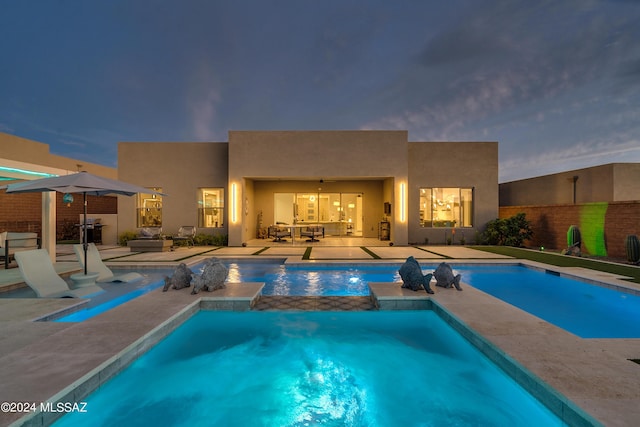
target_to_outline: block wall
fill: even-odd
[[[525,213],[527,219],[531,224],[533,235],[532,239],[525,242],[526,246],[538,248],[542,246],[551,249],[559,250],[567,247],[566,233],[571,225],[577,225],[580,229],[583,242],[582,251],[587,254],[613,257],[618,258],[626,258],[626,251],[623,243],[627,234],[634,234],[640,236],[640,201],[625,202],[593,203],[570,205],[524,206],[509,206],[499,207],[499,218],[507,218],[521,212]]]
[[[42,205],[42,193],[8,194],[4,191],[0,191],[0,231],[25,232],[37,232],[41,236],[42,221],[41,217]],[[79,230],[75,225],[79,222],[80,216],[83,212],[83,199],[82,194],[74,194],[74,202],[67,206],[63,201],[63,193],[56,193],[56,235],[58,240],[69,238],[78,238]],[[102,214],[117,214],[118,208],[118,199],[114,196],[87,196],[87,210],[88,216],[94,216]]]

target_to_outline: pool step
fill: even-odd
[[[261,296],[252,309],[257,311],[278,310],[324,311],[366,311],[377,310],[369,296],[352,296],[348,297],[342,296]]]

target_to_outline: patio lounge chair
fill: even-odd
[[[179,241],[187,241],[187,247],[194,246],[194,238],[196,234],[196,226],[180,226],[179,230],[177,235],[172,237],[174,242]]]
[[[300,232],[301,237],[308,237],[310,238],[305,241],[308,242],[318,242],[319,240],[315,238],[322,236],[324,239],[324,227],[320,226],[309,226]]]
[[[142,279],[142,275],[136,272],[132,272],[119,275],[114,275],[112,271],[105,265],[97,248],[94,243],[88,243],[87,258],[87,270],[90,272],[98,273],[99,275],[95,282],[125,282],[127,283]],[[79,262],[84,269],[84,252],[82,244],[74,244],[73,248]]]
[[[45,298],[78,298],[104,291],[97,284],[76,289],[70,289],[66,282],[56,273],[48,253],[46,249],[37,249],[35,250],[23,251],[15,253],[15,258],[26,284],[35,292],[38,297]]]

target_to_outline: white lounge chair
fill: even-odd
[[[87,271],[100,274],[99,275],[95,282],[123,282],[127,283],[142,279],[142,275],[136,272],[125,273],[121,275],[114,275],[112,271],[105,265],[97,248],[94,243],[88,243],[87,258]],[[80,264],[84,269],[84,250],[82,244],[74,244],[73,248]]]
[[[48,253],[46,249],[37,249],[35,250],[23,251],[15,253],[15,258],[26,284],[41,298],[60,298],[65,297],[76,298],[83,297],[103,291],[101,287],[95,285],[74,289],[70,289],[66,282],[56,273]]]

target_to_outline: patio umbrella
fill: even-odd
[[[131,196],[135,194],[142,193],[165,195],[146,188],[124,182],[95,175],[83,171],[78,173],[11,184],[6,186],[6,193],[29,193],[54,191],[64,193],[82,193],[84,206],[83,241],[84,255],[85,259],[84,266],[84,274],[87,275],[87,251],[88,247],[87,238],[87,203],[86,198],[87,194],[96,196],[109,195],[122,195]]]

